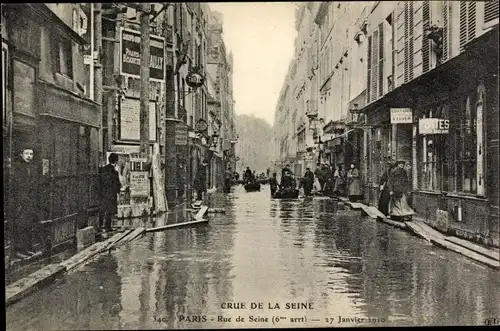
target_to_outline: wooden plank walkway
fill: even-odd
[[[459,238],[449,236],[451,237],[447,237],[444,239],[460,246],[467,248],[486,257],[496,260],[500,260],[500,251],[497,249],[489,249],[470,242],[466,240]]]
[[[197,219],[199,220],[185,222],[179,223],[170,224],[158,227],[146,229],[146,232],[151,232],[160,231],[168,229],[181,227],[186,226],[194,225],[203,223],[207,223],[210,221],[207,219]]]
[[[193,217],[197,220],[199,220],[203,218],[206,213],[207,213],[209,208],[207,207],[209,206],[202,206],[198,211],[196,215]]]

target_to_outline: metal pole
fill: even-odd
[[[141,44],[140,49],[141,53],[140,70],[141,87],[140,94],[140,153],[146,157],[149,157],[149,84],[150,72],[149,68],[150,64],[150,23],[149,19],[151,4],[142,4],[142,9],[140,17]]]
[[[89,5],[91,6],[90,13],[91,18],[90,27],[90,36],[91,42],[90,53],[90,84],[89,89],[90,99],[94,101],[94,37],[94,27],[95,23],[94,16],[94,2]]]

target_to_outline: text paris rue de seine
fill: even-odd
[[[242,309],[281,309],[283,308],[287,310],[310,310],[314,309],[313,304],[306,302],[290,302],[280,303],[272,302],[274,303],[268,302],[267,303],[261,302],[249,302],[251,303],[243,302],[224,302],[220,305],[222,309],[237,309],[235,310]]]

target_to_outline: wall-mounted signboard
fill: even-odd
[[[138,99],[124,98],[126,99],[121,100],[120,113],[120,140],[131,140],[140,141],[140,100]],[[149,141],[156,141],[157,124],[156,113],[156,103],[151,101],[149,103]]]
[[[140,31],[121,28],[120,50],[121,58],[120,64],[121,74],[140,78],[140,71],[141,55],[140,51],[141,37]],[[159,36],[150,35],[150,79],[162,81],[165,80],[165,39]]]
[[[426,118],[422,119],[419,119],[419,134],[423,135],[436,134],[448,134],[449,132],[449,120],[447,119],[433,118]]]
[[[392,108],[390,109],[391,113],[391,124],[409,124],[413,123],[413,118],[412,109],[410,108]]]

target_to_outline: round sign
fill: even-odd
[[[186,83],[189,87],[194,88],[198,88],[204,85],[204,78],[203,76],[199,74],[194,72],[190,72],[186,77]]]
[[[207,122],[202,119],[201,119],[196,123],[195,129],[199,132],[206,131],[208,127]]]

